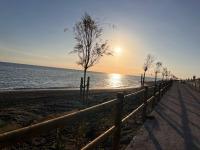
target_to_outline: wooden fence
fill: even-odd
[[[145,87],[140,90],[136,92],[125,95],[122,93],[118,93],[116,99],[110,100],[106,102],[89,107],[76,112],[75,112],[42,122],[18,129],[0,134],[0,148],[3,148],[8,146],[19,141],[23,141],[25,139],[34,137],[42,134],[43,133],[48,133],[50,130],[62,128],[68,123],[69,123],[71,119],[75,119],[85,114],[91,113],[100,109],[106,107],[113,105],[115,105],[115,116],[114,114],[115,119],[114,124],[108,129],[100,135],[83,147],[82,146],[82,150],[87,150],[92,149],[94,148],[108,137],[112,135],[113,135],[113,144],[112,149],[114,150],[118,150],[120,145],[120,138],[121,126],[131,117],[135,117],[136,113],[142,110],[143,112],[143,118],[145,119],[147,115],[148,110],[147,112],[148,107],[154,107],[159,101],[163,95],[168,89],[172,84],[172,81],[166,81],[168,82],[159,83],[159,86]],[[143,93],[143,103],[122,119],[123,104],[126,99],[131,96],[135,96]],[[155,90],[154,91],[153,94],[149,96],[147,92],[151,89]],[[152,105],[148,105],[150,102]]]
[[[195,89],[195,90],[200,91],[200,79],[195,79],[193,80],[189,80],[183,81],[181,82],[185,82]]]

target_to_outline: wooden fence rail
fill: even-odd
[[[149,103],[155,104],[150,106],[154,107],[156,103],[160,100],[162,95],[166,92],[168,88],[172,85],[172,81],[167,81],[169,82],[161,83],[159,84],[158,88],[153,86],[151,87],[146,87],[136,92],[126,95],[125,96],[122,92],[117,94],[117,98],[106,102],[89,107],[82,110],[65,115],[39,123],[11,131],[0,134],[0,148],[4,148],[10,144],[20,141],[23,141],[23,139],[31,138],[35,136],[41,135],[43,133],[48,133],[48,131],[59,128],[63,128],[65,125],[69,123],[71,119],[74,119],[81,116],[82,115],[90,113],[112,105],[115,105],[115,121],[113,126],[112,126],[107,130],[92,141],[82,148],[82,150],[87,150],[95,148],[98,144],[105,140],[108,137],[113,134],[113,148],[111,149],[117,150],[119,149],[121,126],[124,122],[126,122],[130,117],[134,117],[137,112],[143,109],[143,117],[145,118],[147,114],[147,108]],[[127,97],[134,96],[143,93],[143,103],[122,119],[123,104]],[[154,90],[153,94],[150,98],[148,95],[148,89],[150,89],[153,88]]]
[[[196,79],[194,80],[190,80],[184,81],[196,90],[199,91],[200,91],[200,79]]]

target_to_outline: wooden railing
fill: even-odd
[[[136,113],[142,110],[143,112],[143,119],[145,120],[147,113],[148,104],[151,103],[151,111],[153,108],[159,101],[163,95],[172,84],[172,81],[168,81],[166,82],[161,83],[157,86],[147,87],[147,86],[136,92],[126,95],[125,96],[122,92],[117,94],[117,98],[91,107],[86,108],[82,110],[65,115],[52,119],[25,127],[11,131],[0,134],[0,148],[3,148],[9,145],[19,141],[23,141],[23,139],[31,138],[42,134],[43,133],[47,133],[51,130],[55,129],[62,128],[68,123],[69,123],[71,119],[75,119],[85,114],[91,113],[105,107],[108,107],[112,105],[115,105],[115,116],[114,114],[115,120],[113,126],[112,126],[92,141],[83,147],[82,146],[82,150],[87,150],[95,148],[97,145],[113,134],[113,144],[112,149],[114,150],[118,150],[119,148],[120,142],[120,138],[121,126],[131,117],[135,117]],[[139,94],[143,94],[143,103],[122,119],[123,104],[126,99],[131,96],[135,96]],[[148,91],[153,89],[153,95],[148,96]]]
[[[184,81],[185,82],[190,85],[192,88],[194,88],[195,90],[200,91],[200,79],[195,79],[195,80],[186,80],[186,81]],[[182,82],[183,82],[183,81]]]

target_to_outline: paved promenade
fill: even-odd
[[[142,128],[138,132],[138,134],[134,137],[132,141],[127,148],[127,150],[200,150],[200,93],[193,90],[188,86],[186,84],[174,83],[170,90],[166,93],[152,114],[156,118],[151,120],[147,120]]]

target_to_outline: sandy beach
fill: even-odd
[[[83,104],[81,101],[78,90],[27,90],[0,92],[0,101],[1,105],[0,106],[0,133],[1,133],[19,128],[43,121],[48,119],[75,111],[100,103],[110,100],[116,97],[117,92],[123,92],[126,94],[139,90],[141,88],[130,88],[128,89],[113,89],[91,90],[89,95],[87,104]],[[111,108],[107,110],[104,110],[102,114],[107,113],[108,117],[106,121],[110,122],[108,124],[104,123],[102,130],[112,124],[113,116],[110,112]],[[72,129],[73,124],[69,124],[69,128],[65,130],[68,132]],[[91,121],[87,116],[87,121],[89,120],[92,124],[96,124],[96,121]],[[30,144],[27,148],[34,147],[34,144]],[[39,142],[34,142],[38,147]],[[101,131],[95,131],[98,133]],[[46,138],[45,141],[49,141]],[[74,122],[75,126],[77,124]],[[43,143],[44,147],[46,145]],[[73,145],[72,143],[68,145]],[[112,119],[108,119],[110,117]],[[55,139],[51,141],[55,141]],[[81,145],[85,143],[79,144]],[[80,120],[75,120],[78,121]]]
[[[29,125],[40,120],[45,120],[43,119],[48,118],[51,116],[61,115],[62,113],[66,113],[99,103],[103,102],[110,99],[115,98],[117,92],[125,92],[129,93],[138,89],[125,89],[127,90],[119,89],[108,89],[106,90],[91,90],[89,96],[87,105],[82,103],[79,95],[79,90],[27,90],[0,92],[0,115],[1,121],[0,128],[1,126],[0,132],[8,131],[16,127],[21,127]],[[11,124],[15,125],[14,126],[10,128]]]

